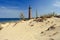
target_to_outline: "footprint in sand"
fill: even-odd
[[[49,38],[49,40],[55,40],[53,38]]]
[[[9,39],[5,39],[3,40],[7,40]]]

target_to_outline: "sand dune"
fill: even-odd
[[[42,22],[37,22],[33,20],[35,19],[33,19],[26,21],[12,22],[8,23],[10,22],[7,23],[7,22],[4,24],[0,23],[1,25],[1,27],[3,27],[0,31],[0,40],[60,40],[60,30],[59,32],[60,28],[60,18],[53,17],[51,18],[47,18],[47,20],[45,20]]]

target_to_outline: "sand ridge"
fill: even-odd
[[[0,25],[3,27],[1,31],[0,29],[0,40],[60,40],[59,36],[60,38],[60,30],[59,32],[60,28],[60,24],[59,26],[60,22],[60,18],[57,18],[53,17],[51,18],[47,18],[47,20],[45,20],[42,22],[37,22],[33,20],[35,19],[33,19],[26,21],[22,21],[10,23],[2,24]]]

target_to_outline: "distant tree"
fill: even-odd
[[[36,9],[36,18],[38,18],[38,13]]]
[[[25,19],[24,16],[23,12],[20,13],[20,18],[24,20]]]
[[[53,11],[53,16],[57,16],[58,15],[54,12]]]
[[[54,12],[53,12],[47,15],[51,16],[56,16],[58,15]]]

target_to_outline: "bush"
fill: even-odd
[[[54,17],[58,15],[57,14],[56,15],[54,11],[53,13],[42,15],[44,16],[40,16],[40,18],[51,18],[53,15]]]
[[[24,16],[24,14],[22,13],[20,13],[20,17],[23,21],[25,19]]]

